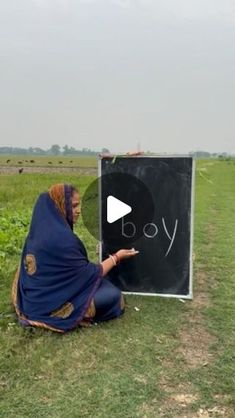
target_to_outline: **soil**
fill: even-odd
[[[63,173],[72,173],[80,175],[97,176],[97,169],[93,167],[29,167],[9,166],[0,166],[0,175],[13,175],[17,174],[21,175],[26,174],[32,174],[37,173],[42,174]],[[19,170],[22,170],[23,167],[23,170],[21,174]]]

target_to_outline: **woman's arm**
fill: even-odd
[[[109,256],[109,257],[102,262],[101,263],[103,270],[103,276],[104,276],[115,266],[121,261],[124,259],[134,256],[140,252],[133,249],[121,249],[114,254]]]

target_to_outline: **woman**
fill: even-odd
[[[89,262],[84,244],[73,232],[73,227],[80,214],[80,197],[78,191],[71,185],[58,184],[52,186],[47,193],[42,193],[35,204],[29,232],[24,246],[20,265],[15,277],[12,290],[13,303],[21,325],[26,326],[35,326],[47,328],[59,332],[65,332],[78,326],[111,319],[120,316],[124,311],[123,296],[119,290],[103,277],[117,264],[123,259],[133,256],[139,252],[132,250],[120,250],[99,264]]]

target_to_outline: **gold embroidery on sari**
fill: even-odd
[[[36,271],[36,260],[34,255],[32,254],[27,254],[24,260],[24,266],[28,275],[33,275]]]
[[[17,300],[18,285],[20,269],[20,267],[19,265],[15,274],[12,286],[12,290],[11,294],[12,298],[12,302],[15,309],[16,313],[20,320],[21,319],[27,319],[20,311],[18,307]]]
[[[12,290],[11,294],[12,298],[12,302],[14,306],[17,316],[22,320],[26,320],[31,326],[44,328],[53,331],[61,333],[64,333],[64,330],[61,330],[48,325],[42,322],[36,321],[32,321],[25,317],[19,310],[17,303],[17,293],[18,283],[19,277],[20,267],[19,265],[15,274],[12,286]]]
[[[86,327],[91,326],[91,319],[95,317],[96,311],[94,300],[95,299],[92,299],[89,306],[86,311],[83,318],[79,323],[80,326]]]
[[[124,310],[125,306],[125,302],[123,294],[121,294],[120,303],[121,310]]]
[[[38,327],[47,329],[53,331],[61,333],[64,333],[65,331],[58,328],[53,327],[46,324],[42,322],[37,321],[33,321],[26,318],[22,315],[24,317],[20,319],[26,319],[29,324],[30,325],[34,327]]]
[[[68,302],[67,302],[58,309],[53,311],[50,315],[52,317],[57,317],[65,319],[69,317],[74,310],[74,305],[72,303]]]
[[[12,286],[12,293],[11,291],[12,302],[15,308],[17,308],[17,291],[19,275],[20,267],[19,265],[18,267],[15,274]]]
[[[94,299],[92,299],[88,308],[85,313],[84,318],[84,319],[89,318],[93,318],[95,316],[96,312],[95,303],[94,304]]]

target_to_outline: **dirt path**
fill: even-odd
[[[63,173],[71,173],[80,175],[84,175],[97,176],[97,169],[93,167],[30,167],[8,166],[0,166],[0,175],[11,175],[20,174],[19,170],[23,169],[21,175],[26,174],[31,174],[38,173],[42,174]]]
[[[194,281],[194,299],[190,302],[184,302],[189,304],[185,318],[184,324],[179,331],[179,337],[180,344],[176,356],[183,360],[181,373],[183,377],[178,387],[172,383],[171,371],[176,367],[173,361],[169,361],[164,368],[164,374],[161,379],[160,386],[167,395],[160,409],[159,417],[190,418],[220,418],[224,417],[229,418],[234,416],[233,412],[230,408],[220,405],[220,399],[215,397],[214,407],[206,408],[202,405],[194,413],[192,405],[196,403],[200,405],[200,395],[192,384],[186,377],[188,372],[203,367],[208,367],[213,360],[213,355],[210,351],[210,346],[216,342],[216,337],[210,334],[206,327],[205,319],[202,311],[210,305],[209,288],[214,281],[205,271],[204,266],[200,265],[198,270],[195,274]],[[214,230],[212,225],[208,225],[208,230],[209,242],[213,241],[213,236]]]

